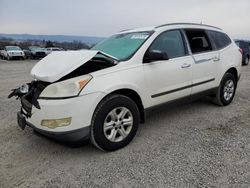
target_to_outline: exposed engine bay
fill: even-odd
[[[96,55],[98,56],[96,56],[84,64],[82,65],[78,68],[60,79],[59,81],[61,81],[72,78],[87,74],[100,70],[114,66],[117,64],[117,61],[114,60],[110,58],[102,56]]]

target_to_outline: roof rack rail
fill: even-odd
[[[118,32],[118,33],[128,31],[133,29],[135,28],[130,28],[132,29],[125,29]]]
[[[166,26],[177,25],[194,25],[205,26],[217,29],[222,30],[221,28],[209,25],[204,24],[192,23],[168,23],[170,24],[165,24],[157,26],[154,28],[158,28]]]

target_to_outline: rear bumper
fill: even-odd
[[[66,142],[76,142],[81,140],[85,140],[89,139],[90,135],[90,126],[84,127],[76,130],[61,132],[52,132],[43,130],[38,128],[32,124],[27,121],[26,120],[25,116],[20,112],[18,112],[17,115],[17,121],[20,128],[23,129],[27,126],[31,127],[32,129],[45,136],[51,138],[55,140]]]

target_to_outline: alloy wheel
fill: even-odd
[[[122,141],[128,136],[132,129],[133,125],[133,116],[130,110],[125,107],[119,107],[115,108],[109,112],[105,119],[103,128],[104,134],[107,139],[112,142],[120,142]]]
[[[227,102],[228,101],[233,97],[235,86],[233,80],[229,80],[225,83],[224,88],[224,98]]]

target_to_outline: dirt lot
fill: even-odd
[[[23,131],[16,124],[16,113],[19,108],[19,103],[13,99],[8,100],[7,96],[12,88],[30,80],[29,71],[35,63],[34,61],[13,61],[9,62],[0,60],[0,100],[1,104],[0,111],[0,187],[110,187],[250,187],[250,66],[243,68],[242,76],[234,102],[230,106],[224,107],[215,106],[204,99],[190,104],[179,105],[170,109],[166,107],[153,111],[146,123],[140,126],[137,136],[132,143],[123,149],[112,153],[104,153],[87,144],[81,147],[74,148],[54,142],[43,137],[35,135],[29,127]]]

